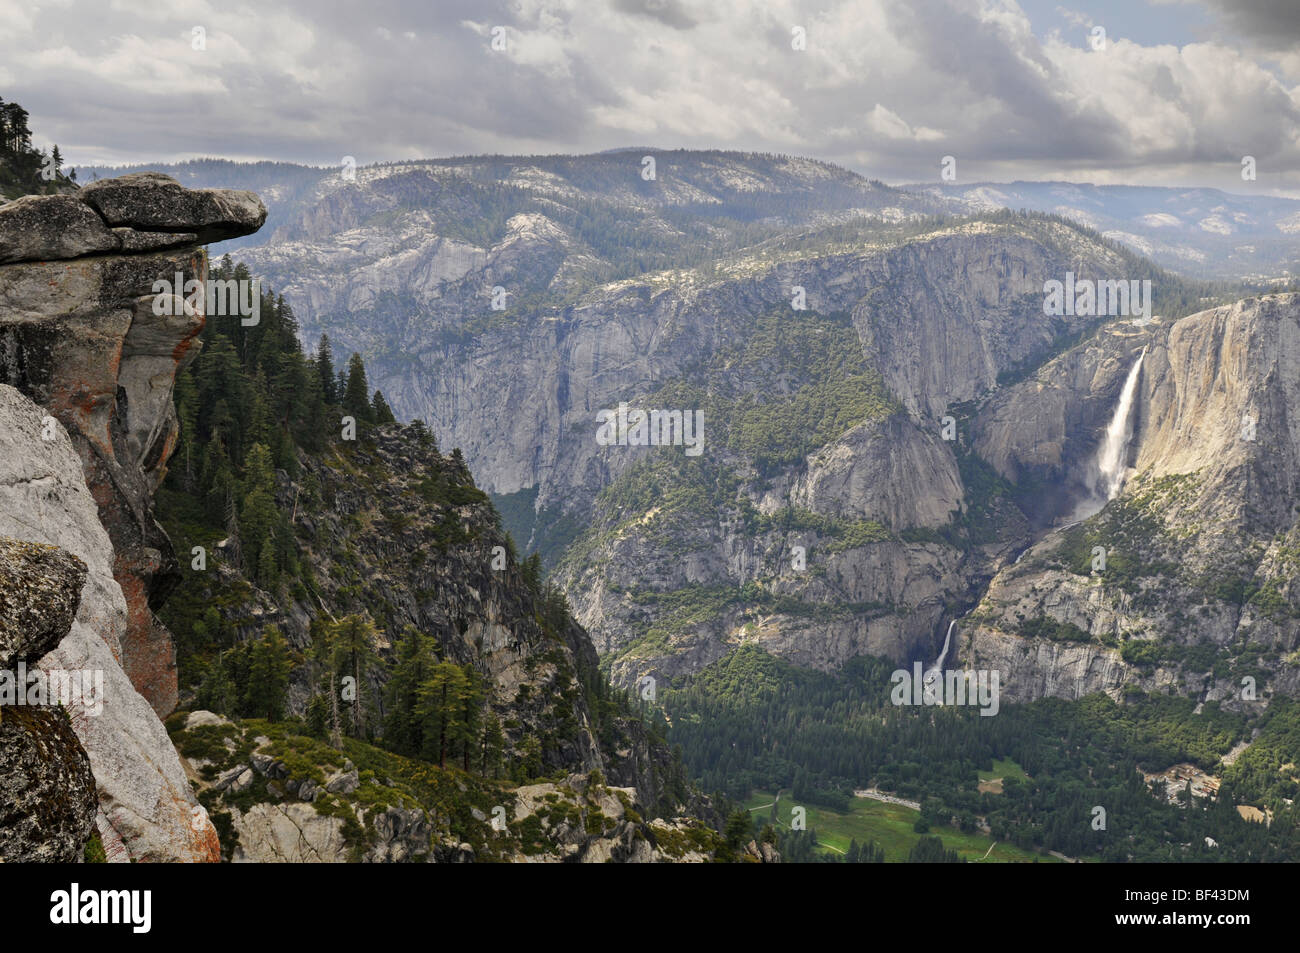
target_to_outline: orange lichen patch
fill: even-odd
[[[87,485],[100,513],[102,522],[106,510],[114,505],[116,501],[115,487],[110,483],[92,480],[93,471],[84,471],[87,479]]]
[[[175,652],[168,630],[156,623],[149,605],[146,582],[159,568],[157,560],[130,561],[119,556],[114,569],[114,575],[121,588],[127,604],[127,626],[122,638],[120,664],[136,689],[162,718],[170,714],[179,699]]]
[[[200,333],[203,329],[205,325],[205,320],[201,320],[197,325],[191,335],[178,342],[173,351],[172,356],[173,360],[179,365],[186,355],[192,348]]]
[[[220,844],[216,830],[210,821],[204,818],[202,828],[194,833],[192,840],[192,848],[195,862],[204,863],[219,863],[221,859],[221,851]]]

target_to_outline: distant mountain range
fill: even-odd
[[[1272,196],[1235,194],[1211,188],[1108,186],[1062,182],[1016,182],[1007,184],[979,183],[968,185],[908,185],[903,188],[956,203],[958,207],[972,212],[998,208],[1022,209],[1053,213],[1071,218],[1125,244],[1163,266],[1190,276],[1213,279],[1295,277],[1300,271],[1300,201]]]
[[[1292,278],[1300,274],[1300,200],[1272,196],[1231,193],[1216,189],[1105,185],[1063,182],[976,183],[968,185],[912,183],[892,188],[823,162],[768,156],[770,160],[823,169],[824,185],[838,185],[841,205],[836,207],[827,188],[816,189],[820,198],[793,219],[812,221],[866,215],[966,214],[1002,208],[1053,213],[1073,219],[1123,243],[1161,265],[1190,277],[1219,280]],[[250,189],[262,196],[270,212],[264,232],[214,247],[216,253],[250,245],[276,242],[281,227],[298,217],[332,178],[342,181],[342,167],[317,167],[285,162],[240,163],[216,158],[114,167],[86,166],[77,170],[81,182],[148,169],[169,174],[187,186]],[[556,169],[579,162],[580,156],[450,158],[362,167],[357,172],[364,177],[379,169],[435,167],[493,169],[507,182],[511,174],[500,165],[529,165]],[[673,156],[713,156],[718,160],[745,162],[742,154],[654,150],[650,147],[626,147],[589,156],[590,164],[625,163],[628,155],[653,155],[671,162]],[[872,189],[897,196],[895,202],[858,201]],[[763,184],[764,191],[784,191],[778,180]]]

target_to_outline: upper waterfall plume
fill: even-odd
[[[1108,427],[1097,456],[1098,476],[1097,490],[1106,502],[1114,498],[1122,487],[1127,467],[1127,451],[1131,433],[1131,410],[1146,348],[1144,347],[1129,373],[1114,415]]]
[[[954,618],[949,624],[942,649],[934,665],[925,671],[921,679],[928,698],[933,692],[935,698],[942,698],[944,678],[943,664],[950,648],[952,632],[958,622]]]
[[[1121,491],[1126,477],[1129,444],[1132,434],[1131,416],[1142,364],[1147,350],[1144,346],[1128,374],[1117,405],[1092,464],[1095,469],[1091,493],[1076,509],[1071,522],[1084,519],[1099,511]]]

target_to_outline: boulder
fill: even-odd
[[[0,706],[0,862],[71,862],[80,859],[84,845],[95,830],[95,782],[87,756],[64,711],[47,705],[31,706],[24,702]],[[56,646],[71,630],[87,575],[85,562],[55,546],[0,537],[0,668],[10,670],[17,664],[31,665]]]
[[[0,537],[0,668],[11,668],[19,662],[30,664],[54,648],[68,634],[80,603],[82,590],[88,571],[84,562],[74,555],[55,546]]]
[[[189,190],[169,176],[152,172],[140,172],[98,181],[84,187],[78,197],[97,211],[110,226],[124,226],[143,232],[194,233],[202,244],[238,237],[257,231],[265,221],[268,210],[254,192],[214,189]]]
[[[0,709],[0,862],[76,862],[82,858],[83,848],[95,830],[96,805],[95,781],[89,760],[63,711],[55,708],[10,706]]]
[[[269,776],[271,769],[276,760],[269,755],[259,752],[255,752],[250,755],[250,767],[259,774],[265,776]]]
[[[27,196],[0,207],[0,264],[65,259],[118,250],[122,241],[94,211],[73,195],[52,195],[48,196]]]
[[[222,773],[213,784],[213,789],[217,791],[228,791],[232,793],[238,793],[247,789],[253,782],[253,773],[248,765],[240,764]]]
[[[208,710],[200,710],[189,713],[187,717],[184,730],[191,730],[198,727],[207,726],[229,725],[234,724],[229,720]]]
[[[327,782],[325,790],[330,793],[335,794],[350,795],[359,787],[360,783],[358,773],[354,770],[336,774]]]

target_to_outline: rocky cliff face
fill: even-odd
[[[102,711],[71,709],[71,725],[89,758],[98,796],[97,826],[110,860],[216,860],[217,836],[197,803],[158,717],[174,706],[177,692],[173,644],[153,613],[173,582],[175,561],[171,546],[152,515],[152,493],[161,479],[177,433],[170,395],[175,372],[187,359],[205,314],[200,294],[192,312],[174,300],[173,316],[157,315],[158,280],[173,288],[176,280],[203,282],[207,262],[200,243],[255,230],[266,213],[248,193],[188,192],[164,177],[144,175],[100,182],[75,194],[24,198],[0,208],[0,398],[4,451],[0,456],[0,534],[58,546],[79,557],[89,569],[72,628],[39,663],[44,668],[102,676]]]
[[[597,447],[578,407],[601,407],[639,392],[616,394],[618,376],[580,376],[606,382],[609,392],[583,398],[554,428],[562,464],[547,472],[537,499],[582,500],[586,484],[558,486],[577,472],[611,481],[596,501],[594,527],[563,560],[566,585],[599,647],[631,652],[613,668],[623,682],[648,674],[681,674],[711,662],[741,642],[752,641],[798,664],[827,669],[863,653],[902,659],[937,655],[944,621],[981,589],[999,552],[1028,541],[1025,512],[1005,505],[986,551],[954,533],[972,509],[956,441],[944,438],[947,409],[972,404],[1060,343],[1091,328],[1091,317],[1048,319],[1042,313],[1042,282],[1070,267],[1113,276],[1128,267],[1122,255],[1064,226],[978,223],[912,237],[882,248],[779,265],[756,276],[721,282],[694,296],[670,287],[643,316],[648,352],[629,345],[622,360],[654,361],[643,377],[658,382],[639,403],[665,407],[675,379],[705,384],[710,394],[733,391],[771,408],[808,401],[808,416],[786,420],[776,408],[755,447],[785,441],[791,427],[811,452],[788,454],[782,466],[753,468],[757,451],[746,446],[748,406],[711,404],[709,461],[719,469],[708,505],[688,501],[686,514],[626,492],[638,479],[630,467],[657,452]],[[833,346],[833,321],[813,326],[826,353],[799,368],[793,337],[763,361],[734,360],[733,353],[754,343],[753,300],[778,300],[782,288],[804,287],[810,309],[848,311],[851,333]],[[880,402],[828,431],[824,426],[860,397],[866,377],[851,375],[820,390],[805,385],[837,348],[859,352],[865,365],[879,374]],[[669,609],[658,594],[703,588],[727,607],[699,624]],[[669,362],[678,340],[692,341],[682,354],[712,354],[701,363]],[[594,318],[610,307],[592,303],[592,333],[608,333]],[[801,318],[788,310],[779,320],[791,335]],[[685,312],[673,323],[656,325],[654,314]],[[567,378],[569,396],[577,390],[575,369]],[[564,349],[586,329],[567,334]]]
[[[1125,687],[1172,689],[1231,707],[1255,707],[1272,694],[1295,695],[1300,688],[1300,592],[1296,591],[1297,481],[1300,477],[1300,436],[1297,432],[1300,296],[1289,294],[1250,299],[1141,330],[1118,330],[1049,364],[1039,375],[989,404],[977,429],[989,459],[1008,474],[1036,471],[1047,475],[1078,463],[1068,448],[1096,444],[1087,439],[1099,415],[1087,409],[1113,394],[1142,347],[1146,347],[1128,456],[1133,472],[1121,495],[1084,522],[1050,530],[1020,561],[1001,570],[968,622],[961,656],[977,668],[1000,668],[1010,698],[1077,697],[1100,690],[1118,696]],[[1065,483],[1058,481],[1057,512],[1072,499]],[[1096,546],[1105,551],[1105,566],[1095,566]],[[1025,637],[1047,631],[1051,638]]]
[[[1186,681],[1188,663],[1205,666],[1201,644],[1227,651],[1234,676],[1257,670],[1289,692],[1289,523],[1295,492],[1285,459],[1259,456],[1285,419],[1286,389],[1256,377],[1261,365],[1289,374],[1284,345],[1229,319],[1182,318],[1187,289],[1118,246],[1057,219],[998,216],[982,221],[923,223],[917,216],[940,208],[812,164],[689,154],[661,166],[656,182],[637,181],[625,155],[591,160],[472,160],[364,170],[354,183],[323,176],[288,225],[245,257],[284,288],[308,331],[362,352],[400,415],[426,418],[445,445],[460,445],[480,483],[523,516],[510,524],[521,540],[554,556],[571,599],[620,681],[692,671],[750,640],[801,664],[830,668],[861,652],[933,659],[951,618],[1014,676],[1024,697]],[[1093,455],[1133,361],[1148,346],[1136,412],[1129,495],[1079,527],[1062,528],[1090,481]],[[595,441],[595,413],[624,401],[647,407],[705,408],[707,451],[702,461],[668,460],[662,448],[606,447]],[[1077,278],[1154,279],[1154,322],[1043,312],[1044,281]],[[1204,437],[1205,421],[1252,414],[1260,435],[1248,452]],[[1080,561],[1084,545],[1142,553],[1099,586]],[[1165,615],[1134,614],[1158,584],[1176,587],[1178,608]],[[627,234],[601,230],[606,213],[628,222]],[[1162,657],[1140,641],[1177,643]],[[1236,642],[1241,619],[1261,635]],[[1278,656],[1259,670],[1255,647]],[[1040,575],[1053,559],[1063,576]],[[1185,564],[1177,582],[1165,568]]]
[[[619,716],[597,726],[589,693],[597,672],[597,656],[583,628],[547,609],[543,591],[526,583],[487,496],[476,489],[463,462],[439,452],[428,432],[413,426],[385,425],[369,429],[355,445],[343,444],[321,455],[300,453],[295,477],[280,473],[277,503],[292,514],[304,577],[286,592],[272,593],[251,587],[226,550],[216,549],[207,572],[191,574],[186,594],[203,604],[228,606],[227,619],[239,639],[256,637],[273,623],[306,655],[313,644],[312,618],[364,613],[376,621],[385,638],[375,651],[391,657],[392,642],[411,627],[436,639],[441,658],[476,667],[490,688],[489,706],[504,724],[509,757],[518,758],[526,738],[540,742],[542,766],[548,770],[601,771],[612,782],[635,789],[639,802],[653,810],[663,805],[675,771],[664,745],[652,743],[639,719]],[[300,715],[319,686],[312,683],[310,665],[297,668],[289,704]],[[366,698],[381,699],[385,673],[375,668],[366,687]]]
[[[68,432],[44,410],[7,385],[0,385],[0,426],[5,450],[0,456],[0,534],[57,547],[81,560],[80,580],[72,586],[71,604],[77,615],[64,626],[66,611],[40,610],[42,619],[65,630],[44,649],[35,667],[95,679],[92,694],[99,704],[67,704],[71,726],[89,759],[97,800],[96,824],[109,860],[216,860],[216,836],[193,796],[179,761],[155,712],[130,682],[122,666],[121,638],[129,629],[130,611],[114,574],[115,556]]]
[[[0,207],[0,381],[16,387],[55,416],[70,432],[115,552],[114,575],[127,599],[130,621],[120,639],[123,669],[159,714],[168,713],[176,703],[175,658],[169,635],[153,615],[175,580],[176,565],[171,546],[152,516],[152,493],[161,480],[177,434],[170,394],[175,374],[190,357],[191,343],[203,324],[206,299],[187,309],[179,302],[187,283],[206,279],[206,257],[199,244],[253,231],[265,220],[265,207],[250,193],[184,189],[166,177],[145,173],[95,183],[72,195],[27,197]],[[157,315],[158,281],[166,281],[176,299],[169,315]]]
[[[482,486],[532,512],[511,525],[521,541],[560,560],[564,585],[599,650],[621,655],[613,670],[619,681],[693,671],[748,640],[806,666],[831,667],[864,652],[904,659],[936,655],[946,622],[976,602],[1000,564],[1024,548],[1056,515],[1053,500],[1034,501],[1032,481],[1075,480],[1121,385],[1126,365],[1095,348],[1073,349],[1038,392],[1007,386],[1111,318],[1043,313],[1043,282],[1063,277],[1141,279],[1154,271],[1128,252],[1061,221],[1003,216],[991,221],[920,224],[914,199],[807,167],[769,168],[746,157],[685,157],[656,183],[631,184],[608,167],[477,163],[369,170],[352,185],[325,180],[297,222],[245,256],[283,284],[310,336],[320,330],[363,352],[399,413],[426,418],[445,444],[460,446]],[[704,408],[707,431],[703,465],[664,463],[664,449],[602,446],[595,440],[595,413],[623,402],[646,407]],[[625,245],[591,226],[591,203],[614,208],[649,234],[672,235],[686,251],[657,269],[627,267]],[[535,204],[501,216],[495,233],[470,234],[458,225],[456,202],[484,202],[480,189],[503,185],[523,190]],[[767,231],[738,228],[745,184],[771,193]],[[968,484],[984,460],[1016,488],[1015,500]],[[944,437],[944,416],[966,417],[992,399],[1004,416],[982,411],[961,442]],[[814,388],[817,347],[833,362],[857,356]],[[711,240],[692,232],[704,203],[719,226]],[[780,460],[767,459],[765,444],[791,444]],[[492,311],[493,288],[507,292],[504,311]],[[303,260],[319,261],[328,273],[302,273]],[[846,224],[846,208],[877,217]],[[759,315],[782,315],[759,330]],[[782,339],[782,323],[803,340]]]

